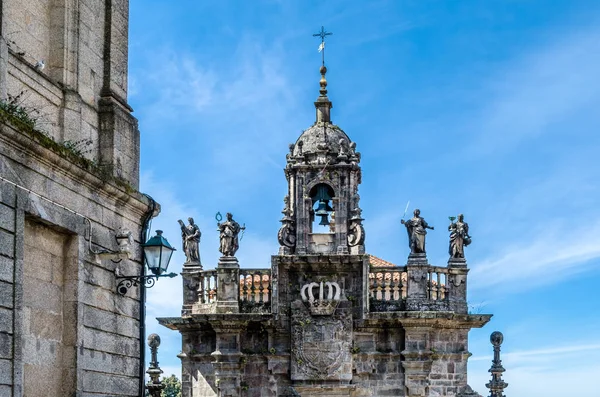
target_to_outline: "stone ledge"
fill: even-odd
[[[213,325],[221,323],[221,324],[242,327],[252,321],[261,322],[266,325],[272,325],[271,322],[275,317],[271,314],[243,313],[221,314],[213,313],[215,314],[193,314],[188,317],[168,317],[156,318],[159,324],[173,330],[193,330],[198,329],[203,325],[209,323]]]
[[[334,253],[330,254],[313,254],[291,255],[272,255],[272,263],[295,264],[301,263],[312,264],[327,264],[334,265],[338,264],[359,263],[366,261],[368,262],[368,254],[341,254]]]
[[[459,314],[452,312],[428,311],[402,311],[400,312],[370,312],[359,328],[371,328],[386,327],[395,322],[399,326],[421,326],[437,328],[481,328],[489,321],[493,315],[489,314],[480,314],[476,315],[466,314]]]
[[[87,189],[102,195],[98,200],[104,202],[114,202],[116,198],[121,206],[128,206],[128,212],[137,212],[141,217],[147,210],[150,204],[150,200],[140,192],[120,186],[114,180],[106,180],[77,164],[71,159],[65,158],[49,148],[45,147],[29,135],[19,131],[12,125],[5,123],[0,123],[1,132],[0,137],[0,147],[13,148],[22,155],[26,155],[30,160],[24,165],[21,159],[12,157],[8,151],[3,151],[2,155],[25,167],[29,167],[33,164],[39,164],[47,171],[44,176],[50,177],[51,173],[59,173],[71,180],[73,186],[82,186]],[[52,179],[57,179],[55,174]]]

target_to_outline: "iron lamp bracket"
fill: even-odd
[[[133,276],[117,276],[114,278],[118,281],[117,288],[117,292],[121,295],[126,295],[130,287],[136,287],[142,284],[147,288],[150,288],[154,286],[156,281],[158,278],[167,277],[172,278],[177,276],[177,273],[169,273],[167,274],[155,275]]]

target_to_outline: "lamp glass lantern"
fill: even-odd
[[[167,270],[172,254],[175,250],[163,236],[161,230],[157,230],[155,236],[151,238],[145,243],[142,246],[146,263],[149,269],[153,274],[158,276],[162,274]]]

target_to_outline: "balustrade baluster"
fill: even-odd
[[[256,282],[254,274],[250,273],[251,282],[250,289],[250,301],[252,302],[256,302]]]
[[[248,300],[248,290],[247,281],[248,275],[244,272],[243,271],[242,280],[243,284],[242,291],[242,295],[241,300],[245,301]]]
[[[210,292],[211,290],[210,301],[211,303],[215,302],[217,298],[217,276],[218,278],[217,273],[215,270],[213,273],[212,271],[212,280],[211,287]]]
[[[208,274],[205,280],[206,284],[206,303],[211,303],[212,301],[212,273],[208,273]]]
[[[264,297],[263,280],[263,276],[261,272],[258,273],[259,283],[259,302],[262,303],[264,302]]]
[[[204,300],[204,285],[203,287],[204,280],[204,276],[200,274],[199,278],[198,295],[200,303],[205,303]]]
[[[396,285],[395,300],[401,300],[402,298],[402,273],[400,272],[396,272],[397,278]]]
[[[397,286],[397,282],[395,281],[395,277],[397,273],[393,272],[391,273],[390,274],[390,295],[389,300],[397,300],[397,290],[396,292]]]
[[[389,273],[383,273],[382,276],[382,300],[386,301],[389,300],[389,283],[388,279]]]

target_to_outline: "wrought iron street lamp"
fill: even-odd
[[[157,234],[142,245],[146,265],[152,274],[137,276],[117,276],[116,279],[120,280],[117,286],[118,294],[125,295],[132,286],[137,286],[143,283],[147,288],[151,288],[159,277],[167,277],[172,278],[178,275],[175,273],[166,273],[172,254],[175,250],[163,236],[161,230],[156,230]]]

